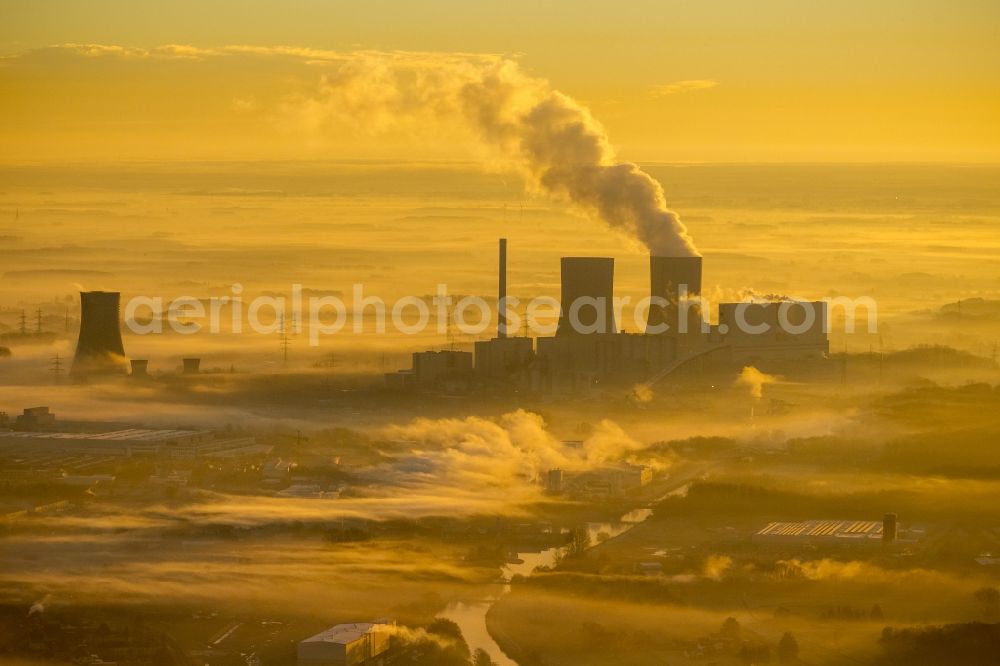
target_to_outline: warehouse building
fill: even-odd
[[[752,538],[753,542],[763,545],[809,544],[818,545],[859,545],[890,546],[898,541],[912,543],[920,539],[923,532],[917,529],[899,530],[895,513],[886,513],[881,520],[811,520],[796,522],[772,522],[755,533]]]
[[[80,455],[103,456],[125,456],[154,455],[170,457],[232,457],[263,454],[271,450],[270,446],[257,444],[254,438],[249,436],[231,436],[211,431],[162,429],[128,428],[114,431],[93,433],[88,432],[0,431],[0,450],[13,451],[27,456],[42,455],[55,452]]]
[[[636,490],[648,484],[652,478],[652,469],[646,466],[627,463],[611,463],[593,469],[577,470],[549,469],[546,476],[547,491],[554,494],[564,493],[572,496],[583,497],[597,497],[620,496]]]
[[[376,658],[388,650],[393,623],[388,621],[378,621],[367,623],[338,624],[298,643],[297,656],[297,666],[347,666],[373,663]]]

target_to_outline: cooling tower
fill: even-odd
[[[614,259],[598,257],[562,257],[561,262],[561,312],[557,332],[559,336],[579,334],[602,333],[615,333],[613,293],[614,267]]]
[[[148,360],[144,359],[133,359],[130,361],[131,369],[131,376],[134,378],[148,377]]]
[[[200,374],[200,358],[192,357],[182,359],[183,369],[183,374]]]
[[[688,298],[700,295],[702,280],[702,257],[680,257],[650,256],[650,296],[664,298],[668,305],[650,305],[647,321],[647,333],[658,332],[650,327],[665,325],[670,327],[663,332],[676,332],[680,329],[681,311],[679,304],[682,295],[686,294]],[[687,330],[694,333],[701,329],[697,326],[701,311],[694,304],[687,309]]]
[[[95,292],[81,292],[81,319],[78,343],[72,368],[72,374],[78,376],[94,374],[123,373],[125,369],[124,360],[124,352],[119,321],[120,293],[116,292],[93,291]]]

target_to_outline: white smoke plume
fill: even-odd
[[[854,560],[842,561],[825,558],[817,560],[802,560],[795,558],[777,561],[773,576],[783,579],[801,579],[813,581],[828,581],[842,584],[852,582],[867,584],[885,584],[900,585],[913,584],[925,586],[949,579],[949,575],[943,572],[921,568],[895,569],[888,569],[869,562]],[[975,581],[967,580],[965,584],[974,585]],[[958,583],[957,578],[952,584]]]
[[[651,385],[645,383],[641,383],[633,386],[629,394],[629,399],[636,404],[645,404],[651,402],[655,395]]]
[[[400,456],[390,466],[378,471],[381,478],[392,480],[395,485],[413,489],[434,487],[473,488],[481,495],[492,489],[498,490],[509,500],[518,499],[520,494],[538,492],[533,483],[550,468],[582,469],[619,459],[644,446],[629,436],[615,423],[605,420],[598,423],[579,447],[565,443],[551,435],[540,415],[520,410],[503,415],[495,421],[476,417],[461,419],[417,419],[407,424],[388,427],[383,434],[388,438],[410,443],[410,454]]]
[[[29,616],[38,613],[44,613],[51,599],[51,595],[47,594],[41,599],[33,603],[30,608],[28,614]]]
[[[318,91],[313,96],[297,96],[286,105],[285,114],[314,129],[333,123],[382,131],[403,127],[417,128],[427,123],[459,122],[520,169],[531,184],[550,196],[566,200],[647,248],[652,254],[668,256],[698,256],[694,243],[676,214],[667,209],[663,191],[659,183],[633,163],[618,161],[604,128],[581,103],[552,88],[547,80],[529,75],[513,60],[499,56],[364,52],[322,62],[333,70],[322,78]]]
[[[780,378],[776,376],[765,373],[752,366],[745,366],[736,380],[736,384],[748,387],[753,397],[759,400],[763,395],[763,386],[780,382]]]
[[[703,564],[702,575],[706,578],[715,581],[719,581],[733,568],[733,560],[730,556],[713,554],[709,556]]]
[[[394,637],[403,642],[412,644],[426,642],[430,642],[446,649],[456,647],[456,642],[448,637],[438,634],[432,633],[423,628],[417,628],[393,624],[395,625],[387,625],[384,630],[386,634]]]

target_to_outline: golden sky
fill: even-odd
[[[586,104],[606,128],[621,158],[640,161],[997,161],[1000,156],[1000,38],[1000,4],[990,0],[809,3],[797,2],[520,2],[204,2],[28,2],[4,0],[0,25],[0,143],[3,161],[210,159],[480,159],[468,135],[445,122],[383,132],[358,132],[343,120],[318,130],[289,122],[288,111],[315,92],[335,53],[411,51],[448,59],[455,54],[499,54],[516,59],[525,71]]]

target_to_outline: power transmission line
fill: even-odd
[[[61,382],[62,367],[62,361],[60,356],[57,352],[51,360],[51,370],[54,376],[55,380],[57,384]]]
[[[290,345],[290,341],[286,330],[284,313],[281,313],[280,318],[280,346],[282,350],[283,358],[283,362],[287,367],[288,361],[288,350]]]

